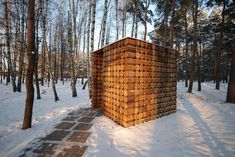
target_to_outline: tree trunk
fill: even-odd
[[[145,12],[144,21],[144,29],[145,27],[144,32],[144,39],[146,42],[147,30],[147,14],[150,3],[150,0],[147,0],[145,8]]]
[[[64,85],[64,70],[65,56],[64,40],[63,30],[62,26],[63,27],[62,21],[61,20],[60,27],[60,56],[61,54],[60,61],[60,78]]]
[[[229,60],[230,59],[226,58],[226,83],[228,83],[229,73]]]
[[[20,22],[18,18],[17,19],[15,22],[16,22],[16,26],[15,30],[16,28],[15,39],[14,43],[15,41],[13,52],[12,68],[12,70],[11,74],[12,80],[13,92],[16,92],[17,91],[16,82],[15,84],[16,78],[16,64],[18,52],[18,49],[19,45],[18,47],[19,35],[18,37],[20,30],[19,31],[20,25],[19,27],[20,23]],[[10,29],[11,31],[11,28]]]
[[[81,83],[83,86],[84,83],[85,71],[84,67],[85,69],[85,54],[86,40],[86,35],[87,21],[87,16],[84,16],[85,20],[84,18],[84,29],[83,44],[83,64],[82,75],[82,79]]]
[[[235,103],[235,69],[234,71],[235,67],[235,51],[233,47],[232,58],[230,70],[230,73],[228,85],[227,91],[226,102],[233,103]]]
[[[76,85],[77,81],[77,77],[75,67],[76,67],[75,62],[76,64],[75,59],[77,52],[77,40],[76,25],[77,11],[78,7],[77,5],[75,6],[74,0],[73,3],[73,32],[74,36],[73,45],[73,49],[72,54],[73,52],[72,59],[72,97],[77,97]],[[85,43],[84,41],[84,45],[85,47]],[[86,32],[85,30],[84,35]],[[84,37],[85,39],[85,34]]]
[[[190,80],[189,84],[188,93],[192,93],[193,83],[195,76],[195,54],[197,54],[197,21],[198,5],[198,0],[194,0],[193,11],[193,53],[191,63],[192,61],[192,67],[190,75]]]
[[[48,68],[48,85],[49,87],[50,77],[51,79],[51,83],[54,95],[54,99],[56,103],[59,99],[58,95],[57,94],[56,88],[53,75],[52,73],[51,66],[49,51],[47,46],[46,41],[46,37],[43,35],[44,37],[42,38],[45,38],[44,40],[44,44],[43,44],[45,48],[46,51],[45,51],[47,66],[48,64],[47,70]]]
[[[9,13],[8,8],[8,3],[7,5],[8,1],[6,0],[5,0],[4,4],[5,8],[5,27],[6,39],[7,55],[7,61],[8,59],[7,64],[8,64],[7,69],[7,76],[6,85],[8,85],[8,84],[11,80],[10,71],[11,73],[11,56],[10,52],[11,54],[10,47],[10,37],[9,26],[8,11]]]
[[[101,38],[101,47],[105,46],[104,45],[105,38],[106,28],[107,17],[108,9],[108,0],[105,0],[104,3],[104,11],[102,25],[103,26],[102,29],[101,35],[102,33]]]
[[[115,7],[116,11],[116,40],[118,40],[119,36],[119,31],[118,18],[118,0],[115,0],[115,4],[116,8]]]
[[[20,11],[21,9],[21,33],[20,31],[21,39],[20,51],[19,66],[19,74],[17,86],[17,91],[20,92],[21,92],[22,79],[24,64],[24,55],[25,51],[24,40],[25,39],[24,36],[24,4],[22,1],[20,7],[21,7]]]
[[[202,72],[201,73],[201,82],[204,82],[205,78],[204,72],[205,74],[205,70],[204,65],[205,67],[204,58],[204,53],[203,52],[204,48],[204,44],[202,44],[201,59],[202,57],[201,68]]]
[[[170,47],[173,48],[174,42],[174,28],[175,14],[175,0],[172,0],[172,10],[171,23],[170,38]]]
[[[44,86],[45,71],[45,50],[43,45],[42,47],[41,50],[42,48],[41,53],[42,53],[41,56],[41,85]]]
[[[91,91],[90,86],[91,84],[90,82],[91,78],[90,80],[91,76],[91,65],[90,58],[91,60],[90,55],[90,33],[91,29],[90,31],[91,23],[91,0],[90,2],[89,13],[88,17],[89,16],[88,22],[87,37],[87,81],[88,85],[89,97],[90,95],[90,91]],[[118,31],[117,32],[118,34]]]
[[[198,91],[201,91],[201,60],[200,62],[201,58],[201,52],[202,54],[201,50],[202,52],[201,43],[200,45],[200,50],[201,51],[197,52],[197,73],[198,87]]]
[[[51,55],[49,54],[48,45],[47,47],[46,32],[46,22],[47,10],[47,6],[48,4],[43,2],[44,7],[41,7],[43,15],[42,16],[42,36],[43,44],[42,42],[45,52],[45,59],[48,71],[48,88],[49,86],[50,79],[51,77],[51,82],[54,96],[55,102],[59,100],[57,93],[55,84],[54,79],[51,68],[51,64],[50,59]],[[51,30],[50,32],[50,42],[51,40]]]
[[[38,32],[39,26],[39,18],[37,15],[37,23],[36,28],[37,26],[36,30],[37,29],[36,41],[35,56],[35,77],[36,87],[37,99],[41,99],[40,92],[40,90],[38,78],[38,56],[39,42]]]
[[[7,81],[8,84],[10,81],[10,77],[12,80],[13,93],[14,92],[16,92],[16,86],[13,74],[12,67],[11,55],[10,46],[10,34],[9,21],[9,17],[8,12],[9,14],[8,6],[8,2],[9,1],[5,0],[4,4],[5,6],[5,24],[6,40],[7,52],[7,56],[8,62],[7,60],[8,66]]]
[[[94,39],[95,27],[95,23],[96,19],[95,21],[96,15],[96,0],[92,0],[92,18],[91,33],[91,52],[95,51],[94,50]],[[92,96],[92,86],[91,88],[92,83],[91,82],[89,89],[90,99]],[[92,73],[90,70],[90,78],[92,78]],[[92,54],[90,59],[92,60]]]
[[[28,1],[28,5],[27,18],[28,16],[27,25],[27,49],[28,61],[28,65],[26,79],[26,103],[24,117],[22,130],[23,129],[31,128],[32,118],[32,114],[34,98],[33,76],[34,72],[35,62],[35,52],[34,54],[35,48],[35,10],[34,12],[35,6],[35,0],[30,0]]]
[[[122,38],[124,38],[126,33],[126,28],[125,30],[126,24],[126,11],[124,8],[123,12],[122,25]]]
[[[221,72],[220,68],[221,66],[221,55],[223,51],[223,36],[224,26],[224,22],[225,14],[224,16],[225,8],[225,4],[226,6],[225,0],[223,0],[223,5],[222,16],[221,14],[222,18],[220,32],[219,42],[218,46],[218,50],[216,54],[217,55],[216,59],[217,57],[216,64],[216,71],[215,75],[216,75],[215,77],[216,81],[216,85],[215,89],[219,90],[220,88]]]
[[[54,77],[56,85],[57,83],[57,78],[58,80],[57,72],[57,68],[58,70],[57,65],[57,54],[55,53],[57,53],[55,50],[54,57]]]
[[[94,39],[95,29],[96,15],[96,0],[93,0],[92,7],[92,18],[91,33],[91,52],[95,51],[94,50]]]
[[[168,26],[167,21],[168,23],[168,0],[165,0],[164,11],[164,30],[162,38],[162,46],[166,46],[167,38],[167,34]]]
[[[132,26],[131,37],[134,37],[134,31],[136,18],[135,12],[133,13],[133,17]],[[124,30],[124,26],[123,24],[123,28]],[[123,32],[124,32],[124,31],[123,30]]]
[[[187,14],[187,10],[185,7],[184,13],[185,27],[185,87],[188,87],[188,74],[189,76],[188,71],[188,29]]]
[[[0,77],[0,82],[2,85],[3,75],[3,60],[2,62],[3,58],[3,54],[2,45],[0,45],[0,73],[1,79]]]

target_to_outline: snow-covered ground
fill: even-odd
[[[135,126],[127,128],[123,128],[104,116],[98,117],[94,120],[94,125],[91,131],[93,132],[87,142],[89,146],[84,156],[89,157],[99,157],[110,156],[115,157],[132,156],[173,157],[220,156],[231,157],[235,156],[235,104],[224,103],[226,92],[226,85],[221,84],[221,91],[214,90],[214,84],[210,83],[202,83],[202,92],[197,92],[195,83],[193,94],[188,94],[183,82],[179,82],[177,92],[177,113]],[[77,86],[78,94],[78,98],[72,98],[71,95],[70,83],[68,82],[63,85],[59,81],[57,89],[60,101],[55,103],[51,89],[45,86],[41,89],[42,93],[42,100],[35,100],[33,114],[33,127],[25,131],[21,130],[25,101],[25,90],[21,93],[13,93],[11,87],[0,84],[0,156],[17,156],[21,150],[25,148],[27,144],[36,138],[42,137],[49,133],[52,128],[72,110],[82,107],[89,107],[88,92],[81,90],[81,86]]]
[[[235,157],[235,104],[224,103],[226,92],[226,86],[222,83],[220,92],[214,89],[214,84],[210,83],[202,83],[202,92],[197,92],[195,83],[193,94],[186,93],[187,89],[184,87],[184,83],[180,82],[178,85],[177,112],[174,114],[136,126],[127,128],[123,128],[104,116],[96,118],[91,136],[88,140],[89,147],[84,156],[91,157],[89,156],[102,157],[107,156],[118,157],[131,156],[140,157],[144,156],[149,157],[187,157],[210,156],[217,157],[221,156],[228,157]]]
[[[29,142],[36,138],[42,137],[49,133],[52,128],[71,111],[83,107],[87,107],[89,103],[88,94],[87,90],[81,90],[82,86],[80,85],[77,86],[78,97],[72,98],[72,94],[70,84],[70,82],[65,82],[65,86],[59,81],[57,85],[57,92],[60,100],[57,102],[55,102],[52,92],[52,88],[46,85],[43,87],[40,86],[41,90],[41,94],[42,100],[34,100],[32,123],[32,128],[25,130],[21,130],[24,113],[25,105],[25,88],[23,83],[22,92],[20,93],[13,93],[11,85],[7,86],[3,84],[0,84],[0,157],[11,156],[19,156],[16,154],[23,149]]]

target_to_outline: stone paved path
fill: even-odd
[[[45,137],[39,142],[37,142],[38,146],[37,145],[35,149],[27,149],[25,150],[23,155],[20,156],[24,157],[23,156],[52,157],[81,157],[84,153],[86,150],[88,146],[85,145],[85,143],[91,133],[89,131],[93,124],[92,125],[92,120],[97,116],[101,116],[103,112],[99,109],[83,108],[79,109],[79,110],[69,113],[67,117],[62,120],[62,122],[57,125],[52,131],[52,132]]]

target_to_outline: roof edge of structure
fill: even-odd
[[[140,39],[135,38],[127,36],[127,37],[122,38],[116,41],[114,41],[114,42],[104,46],[104,47],[101,48],[92,52],[93,53],[99,53],[103,52],[104,49],[110,47],[110,46],[115,44],[121,41],[123,41],[127,39],[131,39],[137,41],[143,42],[144,43],[153,45],[158,47],[165,48],[176,51],[178,51],[174,49],[169,47],[163,46],[153,43]]]

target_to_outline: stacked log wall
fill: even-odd
[[[152,120],[176,112],[176,51],[140,40],[132,38],[124,38],[93,53],[93,95],[92,102],[94,107],[102,107],[104,110],[104,115],[125,127],[131,126]]]

